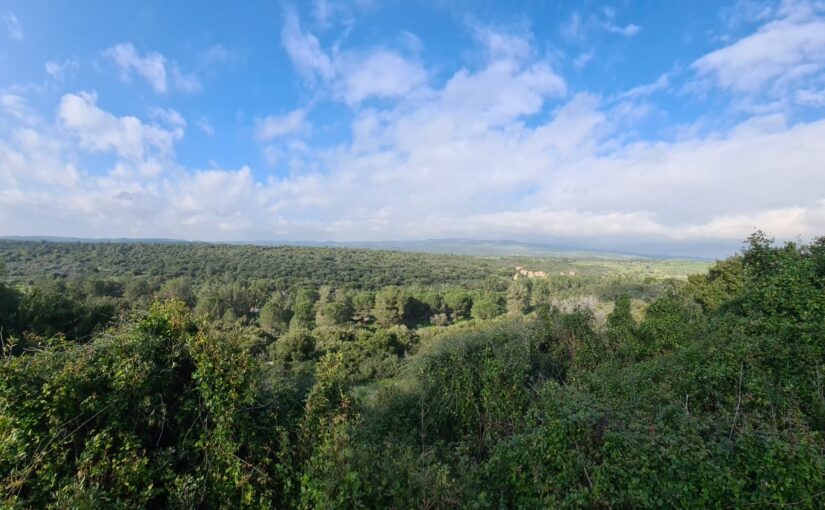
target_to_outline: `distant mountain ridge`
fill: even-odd
[[[89,238],[74,237],[53,236],[0,236],[0,240],[18,241],[39,242],[43,241],[48,242],[87,243],[140,243],[163,244],[175,244],[196,243],[209,244],[209,243],[198,241],[191,241],[168,238]]]
[[[696,259],[696,257],[680,257],[583,249],[509,240],[435,239],[400,241],[351,241],[347,242],[329,241],[287,241],[283,240],[229,241],[195,241],[167,238],[87,238],[52,236],[0,236],[2,240],[37,242],[114,243],[190,244],[218,244],[274,246],[334,247],[445,254],[481,256],[511,256],[612,259],[626,260],[637,259]]]
[[[255,241],[250,244],[271,245],[286,245],[341,247],[388,250],[442,254],[453,254],[483,256],[522,256],[545,257],[631,259],[653,258],[645,255],[591,250],[586,250],[507,240],[440,239],[426,239],[425,240],[393,241],[314,242],[310,241],[301,242]]]

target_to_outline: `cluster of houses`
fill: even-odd
[[[531,271],[526,269],[521,266],[516,266],[516,271],[513,277],[514,280],[517,280],[521,277],[525,277],[529,279],[536,278],[548,278],[549,276],[546,272],[542,271]],[[576,272],[572,270],[566,272],[562,271],[558,273],[561,276],[575,276]]]

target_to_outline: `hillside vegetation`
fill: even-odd
[[[0,478],[6,508],[495,508],[822,507],[825,489],[825,239],[776,246],[762,234],[753,235],[741,253],[688,277],[675,262],[484,258],[319,248],[1,242],[6,283],[0,284]],[[550,278],[512,279],[515,264],[550,273]]]

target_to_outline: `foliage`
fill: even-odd
[[[401,324],[404,319],[409,300],[408,296],[399,288],[395,286],[391,286],[383,289],[375,295],[375,305],[373,313],[375,317],[377,324],[384,327],[394,325]]]
[[[486,320],[491,319],[503,313],[502,301],[500,297],[495,295],[487,294],[474,300],[471,311],[471,314],[474,319]]]
[[[778,246],[759,232],[750,238],[742,253],[685,282],[629,279],[621,265],[613,278],[563,276],[532,280],[489,274],[477,285],[425,285],[380,274],[337,276],[292,273],[269,280],[204,279],[198,272],[163,275],[169,268],[124,279],[97,274],[0,285],[0,317],[4,342],[0,364],[0,475],[6,508],[420,508],[662,508],[822,507],[825,482],[825,239]],[[167,249],[187,259],[186,248],[204,257],[212,276],[227,268],[215,262],[239,247],[105,245],[69,249],[67,253],[100,253],[99,267],[112,263],[118,253],[153,259]],[[355,250],[296,251],[338,268],[344,260],[359,268]],[[55,248],[34,243],[39,256],[50,260]],[[235,263],[247,269],[246,250]],[[288,261],[290,270],[312,267]],[[191,268],[182,260],[169,267]]]
[[[507,312],[513,314],[525,314],[529,309],[531,301],[531,280],[523,277],[512,282],[508,290],[507,297]]]

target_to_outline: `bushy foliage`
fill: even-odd
[[[471,314],[474,319],[487,320],[502,315],[504,307],[502,304],[502,299],[496,295],[487,294],[474,300],[473,305],[471,310]]]
[[[611,307],[573,278],[510,282],[509,290],[493,279],[484,289],[383,286],[376,293],[331,285],[291,287],[275,283],[208,282],[198,289],[196,302],[173,298],[146,305],[151,294],[181,296],[184,280],[149,280],[136,287],[101,277],[0,287],[0,319],[13,348],[3,348],[0,363],[0,470],[5,508],[662,508],[822,507],[825,490],[825,240],[778,246],[758,232],[739,255],[682,284],[651,282],[639,290],[626,280],[601,289],[614,300]],[[637,306],[648,292],[657,296],[644,306]]]
[[[101,335],[87,345],[72,344],[4,360],[0,380],[0,471],[7,504],[30,507],[89,508],[93,506],[124,508],[169,506],[191,508],[202,506],[217,508],[230,501],[233,506],[266,506],[282,490],[277,465],[281,439],[277,417],[257,401],[260,369],[236,336],[218,334],[194,322],[182,301],[172,301],[155,304],[147,313],[119,329]]]

